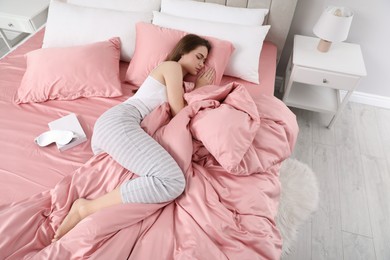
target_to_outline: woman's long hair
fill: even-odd
[[[207,49],[209,53],[211,49],[211,45],[208,40],[193,34],[188,34],[182,38],[176,45],[168,55],[166,59],[166,61],[176,61],[176,62],[180,60],[181,56],[190,52],[200,46],[205,46]]]

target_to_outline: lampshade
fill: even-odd
[[[314,34],[322,40],[319,44],[318,49],[325,52],[329,49],[331,42],[341,42],[347,39],[353,16],[353,12],[347,8],[331,6],[326,8],[315,25],[313,29]],[[321,44],[325,45],[325,49],[320,47]]]

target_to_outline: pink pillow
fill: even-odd
[[[188,33],[181,31],[160,27],[155,25],[142,22],[136,23],[136,42],[135,51],[126,74],[126,81],[139,87],[153,69],[164,60],[180,39]],[[211,43],[212,49],[207,59],[206,66],[213,67],[216,71],[216,75],[214,84],[219,84],[234,48],[230,42],[211,37],[203,37]]]
[[[47,100],[71,100],[83,97],[114,97],[122,95],[121,84],[119,77],[120,39],[116,37],[106,41],[93,43],[88,45],[60,48],[47,48],[35,50],[26,54],[27,60],[27,68],[15,97],[16,104],[32,102],[43,102]]]

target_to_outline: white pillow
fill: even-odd
[[[156,11],[160,10],[160,0],[146,0],[148,1],[142,0],[68,0],[67,3],[83,6],[101,8],[116,10],[123,11],[148,12]]]
[[[161,12],[181,17],[198,19],[203,20],[236,24],[247,25],[262,25],[265,17],[268,13],[269,9],[257,9],[247,8],[231,7],[213,3],[207,3],[194,1],[182,0],[161,0]]]
[[[121,60],[130,61],[135,49],[135,36],[136,38],[135,24],[140,21],[151,23],[152,17],[152,12],[127,12],[78,6],[53,0],[50,4],[43,43],[43,48],[54,47],[67,47],[88,44],[109,39],[115,37],[119,37],[121,41]]]
[[[240,78],[258,84],[259,80],[258,70],[259,66],[259,59],[264,39],[270,27],[269,25],[265,26],[248,26],[232,24],[213,22],[194,19],[188,19],[161,13],[154,11],[153,24],[165,27],[184,31],[195,34],[214,37],[231,42],[234,45],[235,49],[231,57],[224,74],[227,75]]]

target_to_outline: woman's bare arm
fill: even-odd
[[[158,80],[164,84],[167,88],[167,94],[168,102],[170,106],[172,115],[175,116],[185,106],[185,102],[183,97],[184,93],[183,82],[183,74],[181,66],[178,62],[169,61],[163,63],[152,72],[151,75]]]

